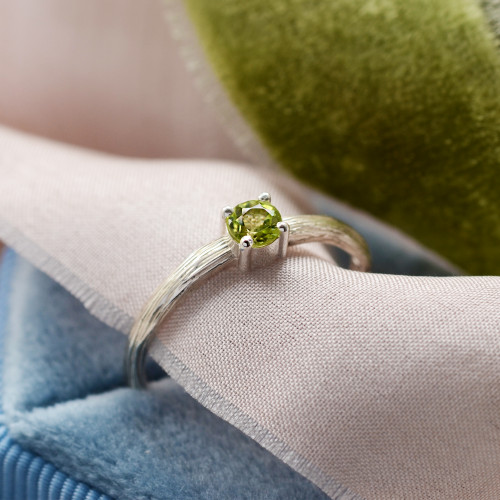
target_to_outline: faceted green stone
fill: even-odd
[[[253,247],[263,247],[268,245],[275,241],[280,235],[280,229],[275,225],[282,220],[281,214],[274,206],[267,202],[258,200],[250,200],[243,203],[238,204],[234,209],[232,214],[226,218],[226,223],[229,233],[234,240],[239,242],[243,236],[250,235],[253,240]]]

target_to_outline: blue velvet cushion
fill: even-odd
[[[0,403],[0,499],[7,500],[45,499],[50,500],[107,500],[109,497],[59,471],[54,465],[38,456],[24,449],[10,437],[8,430],[4,423],[2,406]],[[8,313],[9,294],[11,287],[13,270],[16,257],[14,252],[5,252],[0,269],[0,396],[2,396],[2,382],[5,332]]]

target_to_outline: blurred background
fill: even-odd
[[[179,55],[179,49],[171,37],[166,19],[164,2],[160,0],[91,0],[72,2],[65,0],[16,0],[16,2],[0,2],[0,123],[49,138],[116,154],[153,158],[178,157],[209,157],[237,159],[241,156],[215,119],[213,111],[205,105]]]

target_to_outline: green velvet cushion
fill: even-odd
[[[496,41],[481,6],[471,0],[185,0],[207,55],[231,98],[274,157],[284,167],[311,184],[397,226],[471,274],[500,274],[500,57]]]

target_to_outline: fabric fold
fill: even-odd
[[[367,498],[419,498],[436,496],[496,498],[500,490],[498,433],[500,409],[495,390],[500,382],[500,277],[415,277],[352,272],[339,268],[324,249],[315,244],[293,249],[289,258],[246,275],[229,268],[189,293],[161,327],[151,353],[164,369],[203,405],[247,434],[333,497],[341,491]],[[285,216],[312,210],[306,191],[286,177],[249,166],[217,161],[142,161],[95,154],[42,141],[2,130],[0,134],[0,238],[70,290],[97,318],[127,334],[131,322],[156,286],[193,250],[219,236],[221,230],[220,209],[254,197],[264,190],[272,193],[274,203]]]

